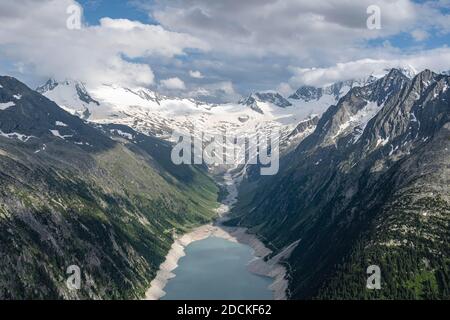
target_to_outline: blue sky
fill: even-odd
[[[132,1],[116,0],[80,0],[79,3],[83,6],[84,12],[84,17],[87,23],[93,25],[98,24],[100,19],[104,17],[108,17],[117,19],[122,18],[139,21],[143,23],[158,23],[151,19],[148,12]],[[152,0],[147,2],[151,4]]]
[[[304,84],[323,85],[335,81],[377,73],[394,66],[411,66],[419,71],[428,68],[438,71],[450,69],[450,17],[450,0],[424,1],[396,0],[321,0],[317,1],[297,0],[173,0],[169,1],[157,0],[52,0],[42,1],[18,0],[0,2],[0,19],[4,20],[0,32],[0,72],[17,76],[34,86],[48,77],[62,78],[76,78],[92,86],[109,81],[130,86],[145,86],[169,95],[184,96],[219,102],[235,100],[253,91],[266,90],[277,90],[286,95]],[[67,10],[72,5],[82,6],[84,24],[80,30],[68,30],[66,26]],[[366,9],[375,4],[380,11],[380,29],[368,29],[366,21],[370,15]]]

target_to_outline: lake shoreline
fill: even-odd
[[[254,250],[255,259],[248,266],[248,270],[253,273],[272,278],[274,282],[268,287],[273,293],[274,300],[287,300],[288,281],[286,278],[287,269],[279,262],[289,255],[293,248],[287,248],[272,258],[265,262],[263,258],[272,253],[255,235],[248,233],[246,228],[238,227],[227,227],[222,225],[222,222],[226,220],[226,215],[236,202],[238,193],[236,184],[228,172],[225,176],[225,183],[227,188],[228,194],[226,198],[217,210],[219,218],[216,222],[198,227],[187,233],[176,238],[158,271],[155,278],[151,281],[150,286],[145,295],[145,300],[157,300],[161,298],[166,294],[164,289],[169,280],[175,277],[174,271],[178,266],[178,262],[181,257],[185,256],[185,248],[193,242],[203,240],[212,236],[247,245]]]

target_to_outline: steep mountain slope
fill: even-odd
[[[92,126],[59,108],[55,103],[10,77],[0,77],[0,292],[1,299],[77,298],[141,298],[173,242],[173,232],[179,233],[211,220],[215,215],[216,200],[219,190],[213,181],[206,175],[205,168],[190,166],[173,166],[169,160],[171,147],[167,142],[141,134],[126,126],[104,125]],[[72,265],[80,266],[82,278],[80,290],[68,290],[66,269]]]
[[[229,223],[247,226],[278,253],[295,242],[299,242],[286,263],[290,269],[290,297],[296,298],[449,298],[449,212],[450,190],[449,186],[450,108],[449,77],[426,70],[409,80],[400,70],[393,69],[384,77],[365,86],[352,88],[335,106],[331,106],[321,117],[314,132],[302,141],[295,151],[287,155],[280,165],[281,171],[277,176],[264,178],[243,185],[239,204],[235,212],[236,218]],[[366,290],[366,268],[371,265],[379,265],[382,273],[382,290]]]

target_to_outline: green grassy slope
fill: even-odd
[[[189,182],[179,180],[166,171],[144,150],[123,142],[117,142],[113,148],[94,153],[90,153],[62,140],[47,141],[46,150],[34,153],[42,145],[36,140],[25,143],[0,137],[0,298],[26,299],[31,298],[103,298],[110,299],[142,297],[172,243],[173,232],[181,233],[193,227],[208,222],[215,216],[214,209],[217,205],[218,188],[201,168],[186,167],[190,174]],[[66,268],[71,265],[79,265],[82,273],[81,290],[71,291],[66,288]]]

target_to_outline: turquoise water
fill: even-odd
[[[188,299],[192,300],[237,299],[241,300],[252,299],[270,300],[273,299],[272,292],[268,288],[272,281],[270,278],[256,275],[247,270],[248,263],[254,258],[252,249],[248,246],[215,237],[211,237],[203,240],[194,242],[188,246],[185,251],[186,255],[180,259],[178,268],[174,270],[176,277],[170,280],[164,289],[167,294],[161,300],[171,300]]]

